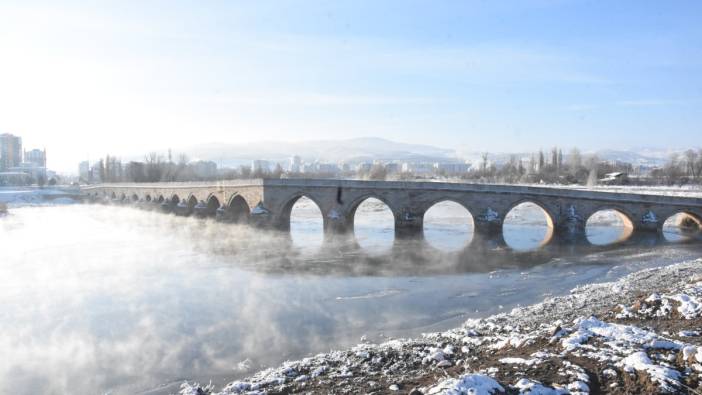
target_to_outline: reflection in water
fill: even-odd
[[[514,207],[505,217],[503,228],[503,234],[506,244],[511,248],[517,251],[527,251],[536,249],[544,245],[549,242],[553,234],[553,226],[550,219],[547,214],[542,208],[535,204],[530,202],[525,202]]]
[[[323,219],[321,210],[310,198],[303,196],[293,205],[290,217],[290,234],[293,244],[297,247],[311,252],[315,252],[322,246],[324,239]]]
[[[473,218],[467,209],[458,203],[450,201],[443,201],[434,205],[425,213],[423,221],[424,238],[431,246],[444,251],[459,251],[469,244],[473,236],[474,229]]]
[[[350,245],[326,244],[319,253],[311,255],[285,234],[257,230],[250,227],[118,207],[19,207],[0,220],[0,350],[6,357],[0,363],[0,393],[97,393],[131,394],[151,390],[163,393],[174,392],[183,378],[219,384],[251,372],[241,362],[249,359],[252,370],[336,348],[352,346],[364,334],[372,341],[382,341],[381,335],[416,336],[422,332],[450,328],[471,317],[483,316],[541,300],[544,294],[563,294],[576,285],[599,280],[612,280],[634,270],[699,256],[699,244],[666,244],[650,250],[647,244],[630,240],[619,246],[563,247],[554,242],[539,250],[519,254],[503,248],[491,248],[490,240],[476,240],[463,251],[442,253],[423,247],[422,241],[397,241],[385,255],[369,254]],[[296,221],[319,221],[315,217],[296,216]],[[659,239],[644,242],[660,245]]]
[[[620,243],[627,240],[633,234],[633,225],[629,219],[624,215],[615,210],[601,210],[592,215],[586,222],[586,236],[588,241],[595,245],[606,245]]]
[[[394,241],[394,217],[390,208],[381,201],[375,198],[368,198],[360,204],[356,210],[354,217],[354,233],[357,243],[363,248],[365,252],[372,254],[379,254],[384,253],[391,249]]]

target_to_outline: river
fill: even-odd
[[[456,327],[466,319],[506,311],[518,305],[538,302],[548,295],[562,294],[580,284],[616,279],[635,270],[700,257],[700,242],[689,243],[674,229],[667,229],[665,237],[639,239],[613,244],[625,232],[615,218],[604,215],[588,231],[588,244],[545,243],[549,233],[538,210],[527,205],[510,214],[503,240],[473,240],[471,217],[453,204],[441,204],[426,215],[424,242],[393,241],[392,214],[378,202],[365,202],[357,212],[355,241],[324,241],[319,212],[310,201],[301,200],[294,209],[290,235],[250,228],[123,207],[92,205],[11,206],[10,214],[0,219],[0,352],[0,392],[17,394],[174,393],[183,380],[211,381],[218,386],[267,366],[356,344],[362,336],[372,341]]]

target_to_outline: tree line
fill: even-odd
[[[685,184],[689,183],[700,184],[702,181],[702,148],[696,150],[690,149],[681,154],[677,153],[672,154],[667,162],[663,167],[655,169],[651,173],[651,177],[661,180],[664,184]]]
[[[480,160],[467,171],[459,174],[449,174],[438,169],[428,177],[435,178],[453,177],[473,182],[506,183],[537,183],[594,185],[607,174],[619,172],[631,176],[624,182],[642,184],[664,185],[702,183],[702,149],[690,149],[682,153],[672,154],[664,166],[651,169],[641,169],[627,162],[602,160],[595,155],[582,154],[578,148],[572,148],[565,154],[561,148],[554,147],[549,151],[540,150],[526,157],[511,155],[506,163],[496,164],[487,152],[482,154]],[[185,154],[180,154],[174,162],[169,151],[168,159],[154,152],[146,154],[143,161],[131,161],[124,164],[117,157],[108,155],[94,164],[91,170],[91,178],[83,182],[157,182],[180,181],[205,181],[221,179],[274,178],[289,177],[321,178],[338,177],[382,180],[390,178],[399,179],[415,179],[416,174],[389,172],[389,165],[377,163],[364,170],[329,174],[291,173],[285,171],[279,163],[273,169],[242,166],[235,168],[217,169],[213,162],[190,162]]]

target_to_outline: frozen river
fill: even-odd
[[[539,210],[528,205],[513,211],[505,226],[504,240],[477,240],[466,248],[473,236],[471,218],[460,208],[447,203],[436,207],[426,216],[425,242],[394,242],[391,215],[380,203],[367,201],[359,209],[356,220],[356,242],[324,243],[319,212],[309,201],[300,201],[294,209],[291,236],[234,225],[120,207],[84,205],[11,207],[11,214],[0,218],[0,352],[0,393],[30,394],[173,393],[184,379],[221,384],[266,366],[356,344],[363,335],[373,341],[454,327],[469,317],[484,316],[542,300],[545,295],[564,293],[578,284],[615,279],[632,271],[700,256],[700,243],[676,242],[685,239],[670,228],[666,237],[614,243],[627,233],[614,217],[604,214],[587,230],[590,243],[575,246],[546,243],[550,235]]]

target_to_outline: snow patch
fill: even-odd
[[[491,395],[500,392],[504,392],[504,388],[499,383],[489,376],[478,374],[468,374],[455,379],[454,378],[448,379],[430,388],[426,393],[430,395],[461,395],[465,394],[478,395]]]

